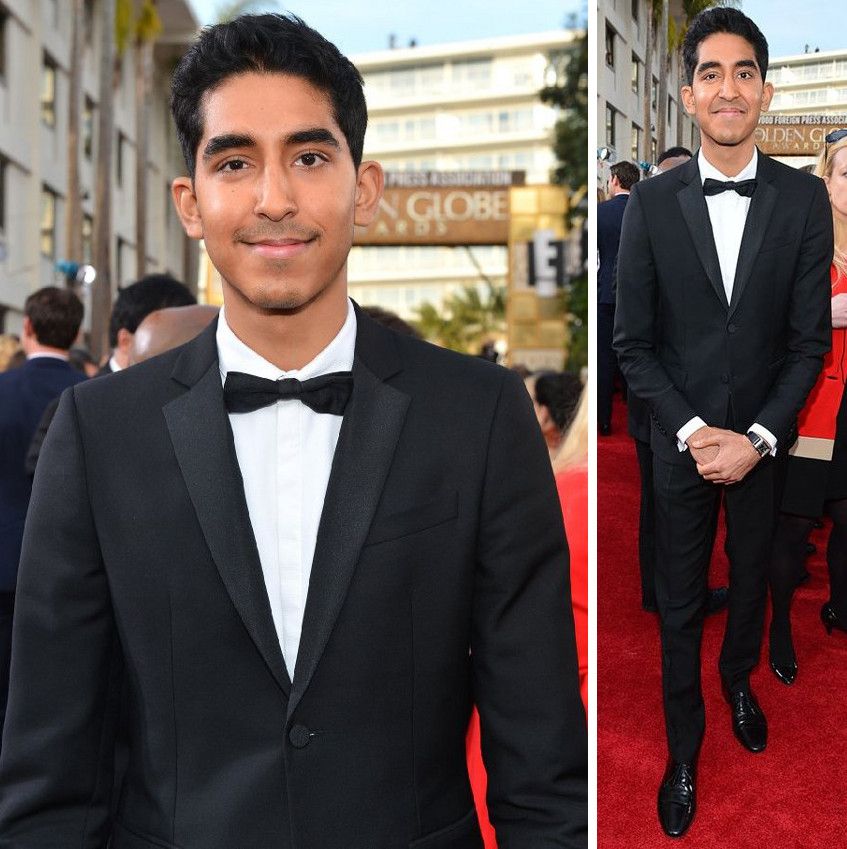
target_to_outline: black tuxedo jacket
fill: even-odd
[[[788,449],[798,413],[815,382],[831,340],[829,269],[833,253],[833,232],[830,206],[823,181],[759,154],[756,191],[752,197],[741,244],[731,302],[727,302],[696,156],[685,164],[635,186],[625,212],[619,254],[615,345],[629,388],[650,404],[653,422],[652,449],[667,462],[690,463],[689,454],[678,452],[676,432],[697,414],[708,424],[744,432],[757,421],[777,437],[781,449]]]
[[[39,461],[24,545],[14,633],[11,695],[0,766],[0,848],[5,849],[102,849],[111,833],[112,849],[479,849],[481,843],[466,772],[464,738],[472,702],[479,704],[490,783],[490,813],[505,846],[575,847],[586,845],[586,728],[579,693],[563,528],[549,462],[521,380],[504,369],[396,335],[359,313],[353,391],[341,429],[319,530],[294,679],[289,681],[271,615],[222,395],[213,326],[183,348],[65,394]],[[115,703],[122,678],[127,684],[129,763],[112,822],[109,815]]]

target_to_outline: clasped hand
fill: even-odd
[[[730,484],[739,482],[752,470],[761,458],[746,435],[725,429],[706,426],[699,429],[690,437],[687,443],[697,467],[697,471],[704,479],[717,484]]]

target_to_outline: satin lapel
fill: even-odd
[[[760,153],[757,170],[758,184],[752,198],[746,221],[738,258],[730,308],[730,315],[735,311],[751,274],[777,201],[778,191],[770,180],[770,161]]]
[[[273,621],[257,549],[244,495],[243,484],[222,396],[222,387],[215,351],[212,361],[196,382],[198,361],[194,351],[186,349],[182,362],[177,364],[173,378],[190,386],[189,391],[165,405],[163,410],[177,459],[205,539],[226,589],[246,628],[278,684],[288,694],[291,687]],[[208,335],[214,340],[214,334],[206,331],[204,344],[208,349]]]
[[[729,308],[722,279],[719,261],[710,220],[695,155],[693,159],[678,168],[685,169],[686,185],[676,194],[682,213],[696,249],[697,254],[714,290],[724,307]]]
[[[288,713],[292,715],[310,682],[339,614],[361,550],[379,501],[404,421],[410,397],[381,381],[358,356],[354,364],[354,389],[345,414],[334,457],[317,538]],[[364,330],[360,316],[359,333]]]

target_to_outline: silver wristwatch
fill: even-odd
[[[746,433],[746,435],[761,459],[771,452],[771,448],[762,436],[751,430]]]

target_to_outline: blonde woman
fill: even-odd
[[[821,609],[821,617],[828,634],[835,628],[847,632],[847,396],[844,391],[847,374],[847,128],[829,133],[814,172],[826,182],[833,215],[835,249],[831,270],[832,300],[832,349],[825,359],[823,370],[798,419],[799,437],[791,452],[780,518],[776,533],[771,572],[771,591],[773,610],[769,644],[770,667],[779,680],[788,685],[794,682],[798,669],[791,633],[789,612],[791,599],[801,573],[807,538],[815,519],[826,512],[833,521],[827,547],[830,599]]]

